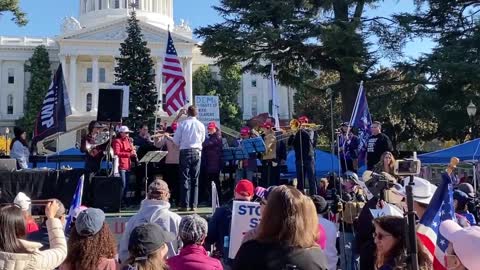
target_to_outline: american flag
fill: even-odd
[[[166,111],[169,116],[176,113],[180,109],[187,103],[185,88],[186,83],[182,69],[182,66],[180,61],[172,39],[170,31],[168,33],[168,39],[167,48],[162,71],[162,75],[165,76],[166,86]]]
[[[442,182],[435,192],[430,204],[420,222],[417,229],[417,236],[425,247],[427,253],[433,261],[434,270],[446,270],[445,262],[444,258],[449,241],[440,234],[439,230],[441,222],[445,220],[455,220],[455,214],[453,206],[453,190],[451,177],[444,173],[442,176]]]

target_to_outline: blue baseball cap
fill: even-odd
[[[87,208],[79,213],[77,218],[75,222],[75,227],[78,234],[82,236],[92,236],[98,233],[102,228],[105,220],[105,216],[104,212],[100,209],[94,208]]]

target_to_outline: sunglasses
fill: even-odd
[[[390,234],[386,234],[376,233],[374,231],[373,235],[372,233],[374,240],[375,238],[381,241],[385,238],[388,237],[392,237],[394,236]]]

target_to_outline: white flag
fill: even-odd
[[[220,207],[219,199],[216,186],[214,182],[212,180],[211,184],[212,188],[211,187],[212,193],[211,191],[212,197],[212,214],[214,213],[216,209]]]
[[[275,126],[276,130],[280,130],[279,115],[279,108],[280,106],[279,99],[276,87],[275,79],[274,66],[272,62],[271,67],[270,85],[272,100],[272,116],[275,120]]]

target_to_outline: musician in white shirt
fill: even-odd
[[[181,193],[180,200],[180,211],[187,211],[189,206],[191,211],[195,211],[198,204],[198,193],[199,171],[200,173],[202,143],[204,142],[206,136],[204,124],[197,120],[198,110],[195,106],[189,106],[187,110],[188,118],[180,123],[176,131],[173,139],[176,145],[178,145],[180,149],[180,171],[181,185],[180,189]]]

